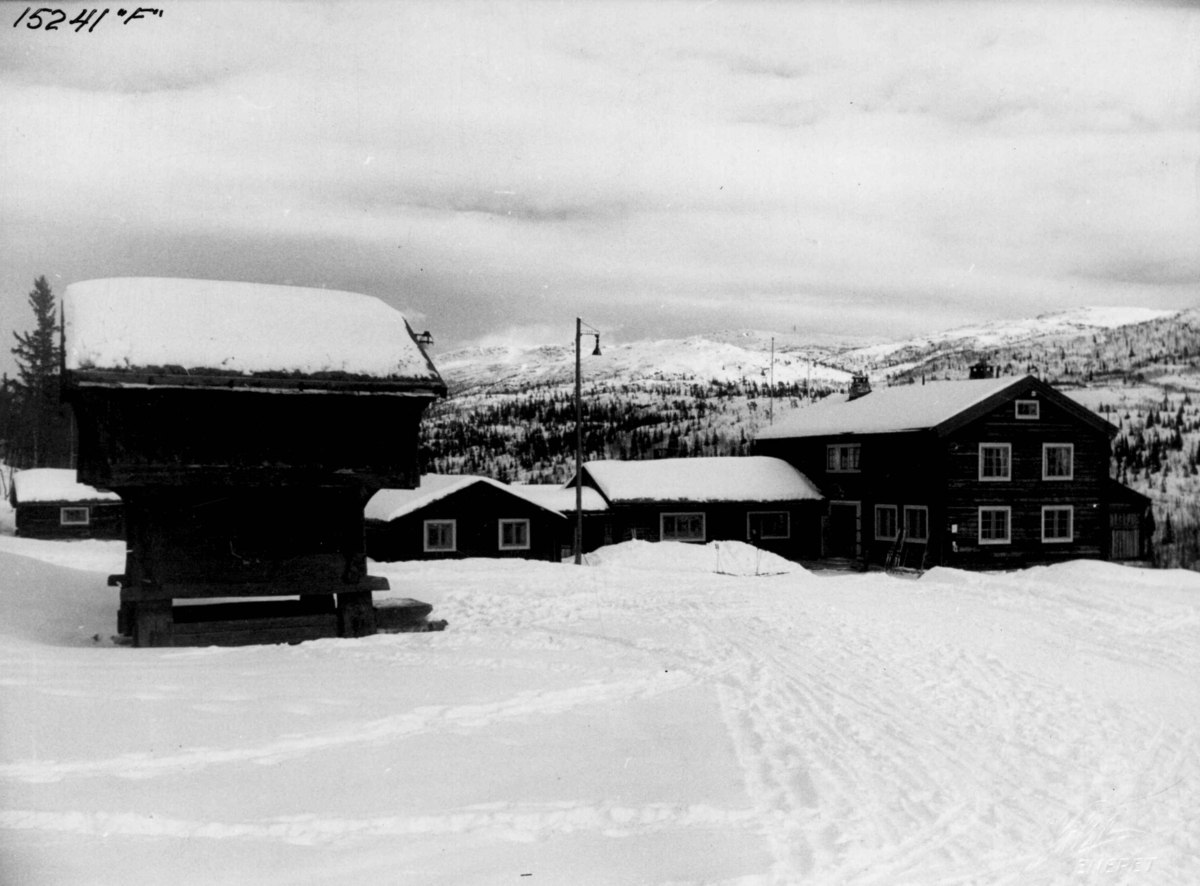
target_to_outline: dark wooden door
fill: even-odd
[[[825,542],[825,556],[833,558],[853,558],[859,555],[859,503],[831,503]]]

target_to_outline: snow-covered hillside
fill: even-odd
[[[98,886],[221,884],[715,884],[1193,884],[1200,881],[1200,761],[1195,752],[1200,710],[1200,575],[1079,562],[999,576],[934,570],[919,580],[870,575],[721,575],[716,570],[750,561],[707,547],[638,543],[606,550],[596,566],[480,560],[375,566],[401,592],[432,602],[447,631],[233,649],[129,649],[108,643],[117,603],[103,576],[121,567],[121,551],[8,538],[0,547],[0,882]]]

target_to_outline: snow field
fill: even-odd
[[[120,543],[107,543],[111,564],[92,546],[0,538],[0,866],[3,883],[386,883],[891,884],[1192,883],[1200,881],[1199,764],[1193,751],[1200,722],[1200,576],[1081,562],[997,576],[936,569],[919,580],[881,575],[719,574],[713,546],[629,544],[600,551],[589,566],[482,560],[373,564],[399,595],[430,601],[448,631],[238,649],[134,650],[108,644],[117,601],[102,576],[121,567]]]

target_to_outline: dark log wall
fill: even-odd
[[[329,482],[329,477],[353,471],[374,487],[411,488],[417,481],[418,422],[429,397],[315,393],[277,393],[199,389],[116,389],[91,387],[69,391],[79,431],[79,480],[103,488],[155,484],[276,484],[282,481],[312,483]]]
[[[21,537],[49,539],[120,539],[124,538],[123,506],[121,502],[65,502],[19,504],[16,508],[16,534]],[[89,511],[89,521],[87,525],[61,525],[61,511],[63,507],[87,507]]]
[[[1077,558],[1106,558],[1108,554],[1108,519],[1104,492],[1109,476],[1110,447],[1108,434],[1087,425],[1049,399],[1042,398],[1038,420],[1016,420],[1014,403],[1009,402],[945,438],[945,450],[948,505],[943,528],[952,544],[946,560],[950,565],[1012,567]],[[1012,507],[1011,544],[979,545],[979,507],[991,505]],[[979,476],[979,443],[1011,443],[1011,481],[980,481]],[[1042,542],[1041,507],[1047,505],[1071,505],[1074,510],[1074,540],[1069,543]],[[1044,443],[1069,443],[1074,445],[1074,477],[1070,480],[1043,480],[1043,447]],[[957,523],[957,533],[948,532]]]
[[[486,483],[477,483],[390,522],[369,521],[367,525],[367,552],[374,560],[385,561],[429,559],[455,559],[467,557],[516,558],[558,561],[565,532],[568,539],[574,522]],[[424,524],[426,520],[456,520],[456,550],[452,552],[424,551]],[[500,519],[529,519],[530,548],[526,550],[501,550],[499,540],[499,523]]]

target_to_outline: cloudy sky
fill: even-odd
[[[1200,11],[1185,4],[709,2],[685,3],[163,3],[162,14],[122,24],[116,5],[94,30],[31,30],[0,19],[0,331],[29,326],[25,298],[34,277],[45,273],[59,292],[70,281],[111,276],[183,276],[329,287],[379,295],[436,335],[439,349],[474,343],[570,341],[577,313],[616,342],[741,327],[887,336],[1084,305],[1190,306],[1200,301]],[[14,21],[26,5],[0,7]]]

